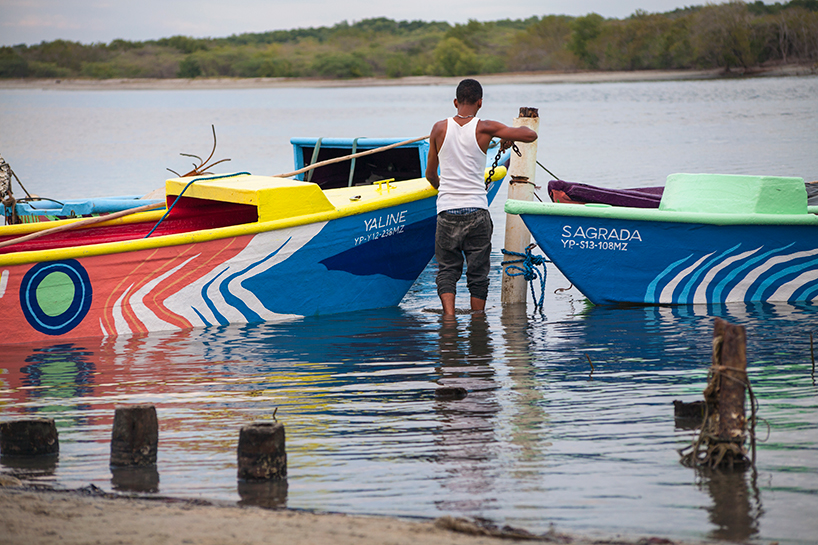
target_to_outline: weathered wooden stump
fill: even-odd
[[[26,419],[13,420],[0,423],[0,455],[7,456],[34,456],[58,454],[59,450],[58,432],[54,420],[49,418],[30,418]]]
[[[745,398],[749,383],[746,371],[746,333],[744,327],[729,323],[719,318],[715,318],[713,343],[712,362],[708,383],[704,391],[706,415],[699,434],[688,453],[683,454],[683,461],[695,466],[743,466],[749,462],[744,444],[747,436],[747,420],[745,410]]]
[[[158,444],[158,422],[155,407],[148,404],[143,405],[123,406],[115,407],[115,413],[112,433],[110,467],[142,467],[155,465],[157,460]]]
[[[260,481],[282,479],[287,479],[287,460],[285,444],[285,430],[283,424],[276,422],[260,422],[243,426],[240,431],[238,446],[238,479],[248,481]]]
[[[746,433],[745,399],[747,379],[746,368],[746,333],[744,327],[731,324],[716,317],[714,327],[714,348],[710,382],[704,393],[708,406],[715,407],[715,414],[711,414],[710,418],[713,422],[717,439],[721,442],[728,442],[743,445]],[[718,350],[719,338],[721,346]]]

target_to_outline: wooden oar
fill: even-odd
[[[313,169],[332,164],[388,150],[393,148],[423,140],[428,139],[429,135],[420,137],[369,150],[327,160],[312,164],[295,171],[283,174],[279,174],[273,177],[286,178],[291,177]]]
[[[154,209],[165,205],[158,203],[154,203],[101,216],[93,217],[43,230],[0,243],[0,248],[2,248],[27,241],[47,235],[69,230],[115,219],[125,216]]]

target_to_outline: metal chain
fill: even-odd
[[[506,140],[502,140],[500,146],[500,147],[487,176],[485,181],[486,189],[490,186],[491,180],[494,175],[500,159],[504,151],[510,147],[520,158],[522,154],[517,146],[514,142]]]

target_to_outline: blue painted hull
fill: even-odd
[[[318,315],[394,306],[398,304],[433,257],[435,225],[434,197],[328,222],[299,249],[287,258],[242,282],[242,287],[255,294],[267,310],[278,314],[295,315]],[[260,321],[262,317],[247,316],[249,322]],[[397,223],[389,223],[389,217],[402,219]]]
[[[436,196],[417,201],[329,222],[298,251],[266,272],[244,282],[245,287],[252,292],[259,293],[267,309],[280,314],[313,315],[354,311],[398,305],[433,257],[436,225]],[[493,200],[502,184],[498,180],[489,189],[489,203]],[[280,290],[281,285],[298,286],[299,293],[296,298],[290,290]],[[389,224],[389,217],[399,217],[403,220],[397,224]],[[252,317],[248,321],[260,321]]]
[[[762,225],[756,224],[722,225],[702,223],[569,216],[550,213],[546,214],[520,214],[538,245],[568,279],[594,304],[694,304],[740,302],[808,302],[818,300],[818,225]]]

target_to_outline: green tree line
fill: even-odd
[[[402,21],[377,18],[325,27],[240,34],[222,38],[196,38],[180,36],[141,42],[115,40],[109,43],[84,44],[62,40],[0,48],[0,78],[101,78],[292,77],[322,78],[395,77],[427,75],[452,76],[527,71],[678,69],[702,68],[745,69],[783,63],[818,63],[818,0],[792,0],[784,4],[736,1],[692,7],[656,14],[638,11],[626,19],[607,19],[594,13],[579,17],[558,15],[450,25],[444,22]]]

